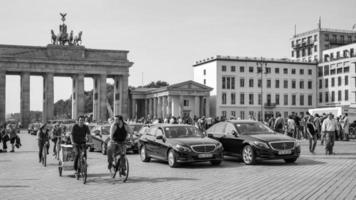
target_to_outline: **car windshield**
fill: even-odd
[[[103,126],[101,127],[102,133],[102,135],[109,135],[110,133],[110,126]]]
[[[269,128],[263,124],[259,122],[253,122],[243,123],[239,122],[234,124],[238,132],[243,135],[260,134],[273,134],[274,132]]]
[[[190,126],[173,126],[171,127],[166,127],[164,128],[165,134],[167,138],[194,138],[203,137],[203,133],[198,129],[196,127]]]

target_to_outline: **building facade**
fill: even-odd
[[[347,106],[356,107],[356,51],[356,43],[345,45],[340,47],[327,50],[323,50],[322,59],[318,65],[317,76],[318,92],[317,96],[318,100],[317,105],[319,107],[342,106]]]
[[[209,94],[212,88],[193,81],[187,81],[185,82],[179,83],[164,87],[158,88],[137,88],[130,91],[130,113],[131,118],[136,118],[138,119],[144,117],[157,118],[178,117],[186,117],[188,116],[193,117],[210,116],[209,111]]]
[[[284,59],[265,59],[241,57],[221,56],[211,57],[211,58],[196,62],[193,66],[194,70],[194,81],[213,88],[210,94],[210,112],[212,116],[221,116],[245,119],[251,114],[257,119],[261,119],[262,115],[265,119],[269,118],[271,114],[281,113],[285,118],[293,112],[300,114],[304,114],[307,110],[316,106],[316,73],[317,63],[296,61]]]
[[[290,40],[291,48],[291,52],[290,54],[292,59],[300,61],[320,61],[322,57],[322,52],[325,50],[334,48],[356,42],[356,30],[345,30],[321,28],[319,24],[319,28],[309,31],[294,35]]]

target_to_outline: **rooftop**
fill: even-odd
[[[352,34],[356,34],[356,30],[350,30],[336,29],[326,28],[323,28],[319,29],[315,29],[308,31],[297,34],[292,37],[292,39],[295,38],[304,36],[312,34],[318,32],[324,32],[341,33]]]

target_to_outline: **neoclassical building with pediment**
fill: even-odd
[[[136,88],[130,90],[130,110],[131,118],[140,118],[149,116],[153,118],[164,118],[172,116],[177,117],[181,117],[188,116],[192,117],[209,116],[209,99],[211,88],[191,80],[159,88]]]

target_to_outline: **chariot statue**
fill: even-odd
[[[52,29],[51,32],[51,43],[54,45],[61,45],[63,46],[67,44],[68,45],[76,45],[78,46],[82,44],[82,38],[81,40],[82,35],[82,31],[79,32],[78,35],[74,36],[74,33],[72,29],[68,35],[67,27],[68,26],[64,23],[66,19],[66,13],[60,13],[62,22],[63,23],[59,25],[59,34],[55,34],[55,33]]]

